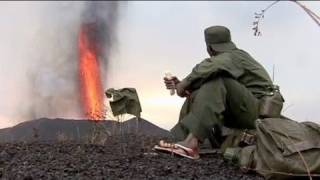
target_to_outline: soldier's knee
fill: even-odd
[[[222,81],[222,79],[216,79],[206,83],[198,90],[196,95],[193,98],[193,103],[194,105],[203,107],[203,108],[215,106],[217,107],[224,106],[226,102],[226,90]]]
[[[217,77],[215,78],[214,78],[210,80],[203,84],[203,85],[199,88],[203,90],[203,89],[207,90],[208,89],[219,89],[224,88],[225,84],[224,85],[224,81],[227,79],[223,77]]]

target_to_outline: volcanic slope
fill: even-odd
[[[115,135],[121,132],[125,134],[138,132],[145,135],[150,136],[157,136],[166,137],[170,136],[169,131],[163,129],[143,119],[142,118],[138,120],[138,128],[137,125],[137,119],[132,119],[128,120],[121,123],[115,121],[105,120],[101,120],[97,122],[90,120],[82,120],[60,119],[52,119],[43,118],[24,122],[10,128],[0,129],[0,142],[13,142],[20,141],[29,142],[37,140],[38,141],[56,141],[63,136],[69,140],[78,141],[84,142],[93,135],[96,131],[108,132],[109,135]]]
[[[247,175],[243,174],[235,167],[224,162],[219,154],[214,154],[203,156],[198,160],[195,161],[184,158],[180,158],[167,154],[156,153],[152,150],[152,146],[159,141],[160,137],[156,137],[141,135],[128,134],[123,136],[110,136],[103,145],[71,142],[67,141],[51,143],[41,143],[37,142],[27,143],[4,143],[0,144],[0,178],[3,179],[131,179],[196,179],[227,180],[238,179],[245,180],[264,179],[256,175]]]

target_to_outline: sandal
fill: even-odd
[[[200,158],[198,151],[184,146],[180,144],[176,143],[168,143],[160,140],[159,145],[155,145],[153,149],[154,150],[161,152],[168,153],[182,157],[184,157],[195,160]]]

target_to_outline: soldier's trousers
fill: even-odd
[[[218,126],[225,126],[230,128],[245,129],[251,129],[255,128],[254,123],[258,116],[258,99],[243,85],[234,79],[225,77],[219,77],[221,78],[216,78],[203,84],[200,88],[194,91],[189,98],[187,98],[181,109],[179,121],[173,128],[171,131],[177,140],[183,140],[190,133],[196,136],[201,141],[202,141],[209,137],[213,127]]]

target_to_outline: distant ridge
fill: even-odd
[[[23,122],[15,126],[8,128],[0,129],[0,142],[24,141],[28,142],[36,139],[40,141],[53,141],[57,140],[58,136],[63,134],[65,136],[73,140],[82,140],[89,137],[93,132],[93,130],[98,128],[112,135],[119,134],[120,132],[120,126],[122,131],[122,132],[126,134],[139,132],[138,133],[142,135],[153,136],[158,136],[169,137],[170,135],[169,131],[163,129],[141,118],[139,120],[139,128],[137,132],[137,120],[135,118],[119,123],[115,121],[107,120],[100,121],[96,123],[90,120],[81,120],[63,119],[59,118],[55,119],[41,118],[39,119]]]

